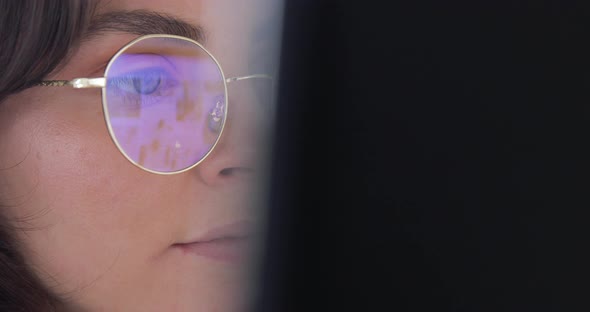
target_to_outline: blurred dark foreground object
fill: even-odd
[[[268,257],[261,280],[263,289],[256,312],[326,311],[589,311],[588,292],[590,185],[590,47],[590,11],[587,2],[569,3],[561,1],[315,1],[289,0],[286,7],[278,123],[273,174]]]

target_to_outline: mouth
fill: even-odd
[[[217,261],[235,263],[241,262],[245,260],[252,245],[252,237],[251,232],[253,228],[251,222],[239,222],[213,229],[196,239],[186,242],[176,243],[171,246],[178,249],[184,254],[189,255],[193,255]]]

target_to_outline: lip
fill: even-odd
[[[247,221],[238,222],[218,227],[212,229],[195,239],[188,240],[187,242],[175,243],[171,247],[179,249],[185,254],[198,256],[217,261],[235,263],[240,262],[245,259],[251,246],[252,236],[252,223]]]

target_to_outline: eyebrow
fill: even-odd
[[[100,14],[94,17],[84,35],[85,40],[98,36],[113,32],[122,32],[139,35],[160,34],[166,34],[186,37],[203,44],[206,38],[204,29],[200,26],[194,25],[176,17],[158,12],[145,10],[134,10],[132,11],[116,11]]]

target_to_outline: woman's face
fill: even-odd
[[[249,239],[220,239],[226,236],[241,235],[260,226],[261,208],[256,203],[260,178],[264,176],[262,126],[272,117],[262,113],[246,84],[228,84],[230,109],[223,135],[212,153],[194,169],[180,174],[164,176],[146,172],[131,164],[119,151],[109,136],[103,115],[100,89],[84,89],[35,87],[13,96],[0,105],[0,206],[4,215],[13,221],[21,250],[28,262],[49,289],[65,300],[73,310],[114,311],[239,311],[247,301],[255,247]],[[205,46],[218,60],[227,76],[245,75],[260,72],[253,64],[271,56],[262,54],[266,38],[260,32],[269,16],[276,15],[277,1],[255,0],[181,0],[173,1],[126,0],[101,2],[97,13],[143,10],[166,14],[203,29],[206,36]],[[47,79],[72,79],[78,77],[100,77],[111,56],[126,43],[140,35],[127,32],[126,22],[114,22],[110,30],[98,33],[83,42],[65,65]],[[179,248],[178,244],[194,243],[191,248]],[[150,25],[146,24],[143,31],[150,33]],[[276,38],[269,37],[271,46]],[[214,239],[210,244],[201,241]]]

